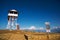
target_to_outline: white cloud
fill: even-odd
[[[30,29],[34,30],[37,28],[34,26],[32,26],[28,29],[32,30]]]
[[[22,30],[29,29],[27,28],[19,28]]]
[[[29,26],[31,27],[26,28],[28,27],[22,28],[19,29],[23,30],[27,29],[31,30],[35,30],[37,28],[34,26]]]
[[[29,30],[45,30],[45,28],[44,27],[36,28],[35,26],[31,26],[27,28],[26,27],[24,28],[19,28],[22,30],[28,29]]]
[[[56,29],[60,28],[60,27],[56,26],[55,26],[51,29]]]
[[[40,30],[44,30],[44,28],[42,27],[40,27]]]

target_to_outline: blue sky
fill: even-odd
[[[20,28],[30,28],[31,26],[35,26],[36,28],[45,27],[43,28],[47,27],[45,25],[46,20],[47,21],[51,22],[50,23],[51,28],[57,26],[58,27],[59,26],[60,28],[60,1],[58,0],[0,0],[0,29],[5,29],[7,27],[8,19],[7,21],[8,10],[13,9],[14,9],[18,10],[19,14],[18,18],[18,22],[20,26]]]

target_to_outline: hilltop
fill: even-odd
[[[0,30],[0,40],[59,40],[60,38],[60,33],[52,33],[40,32],[33,32],[29,31],[17,30]]]

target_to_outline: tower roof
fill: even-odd
[[[16,11],[18,10],[13,9],[11,10],[10,11],[18,12]]]
[[[13,16],[17,17],[18,15],[18,14],[17,10],[13,9],[11,10],[9,10],[8,16]]]
[[[18,11],[14,9],[10,10],[9,9],[9,13],[14,14],[18,14]]]

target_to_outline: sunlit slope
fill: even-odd
[[[6,31],[8,32],[5,31],[1,33],[0,34],[0,40],[25,40],[24,34],[20,31]],[[4,34],[4,32],[5,32],[5,33]]]
[[[31,40],[60,40],[60,34],[56,33],[58,34],[37,34],[27,35],[29,36],[28,39]]]
[[[50,34],[46,33],[44,33],[40,32],[42,33],[36,32],[29,32],[18,30],[8,31],[10,30],[0,30],[0,40],[60,40],[60,33],[48,33]]]

